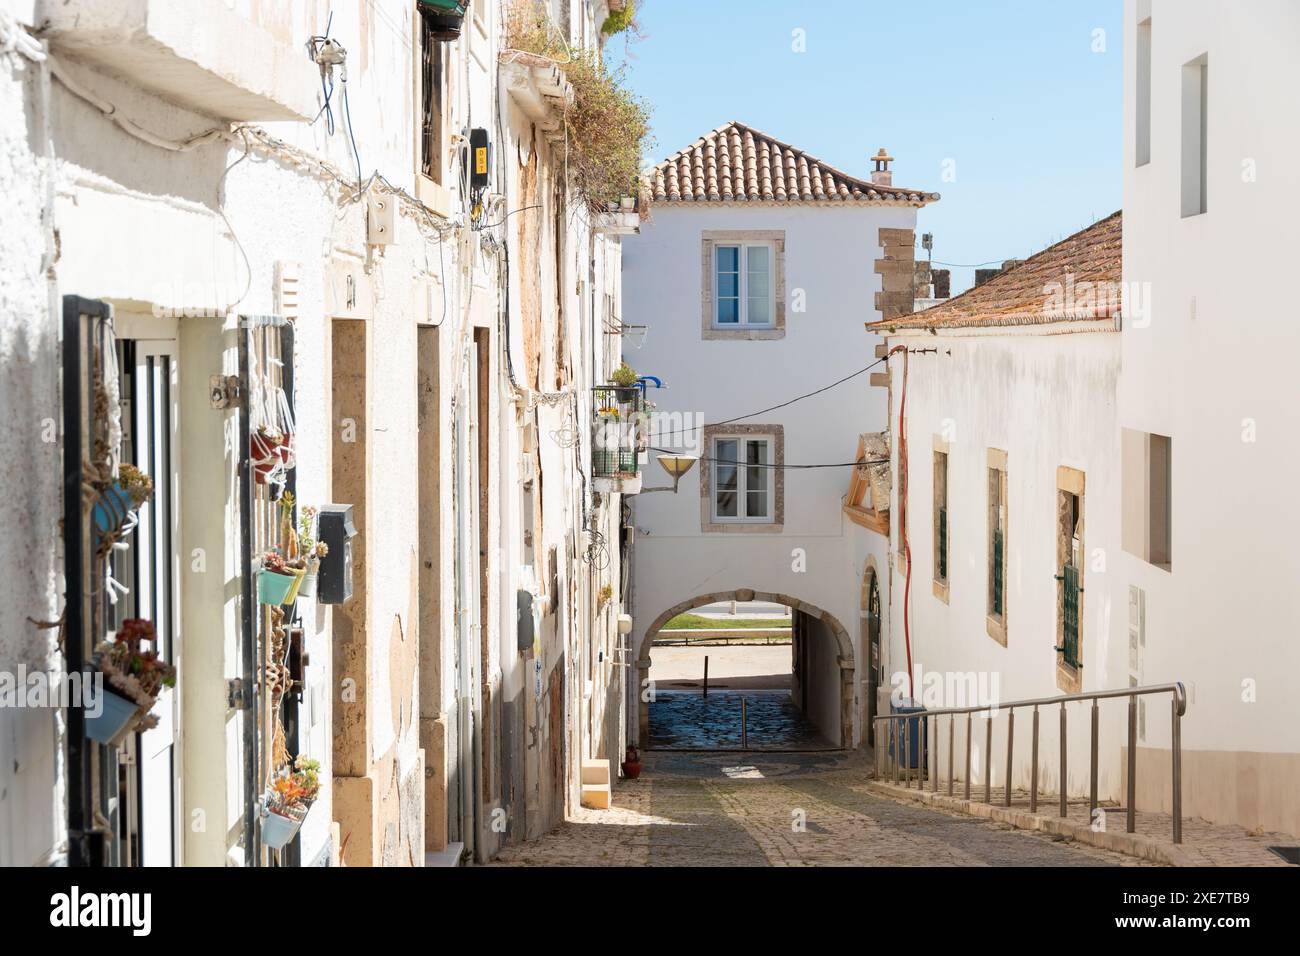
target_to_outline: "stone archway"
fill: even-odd
[[[840,748],[852,748],[855,662],[853,642],[847,630],[834,616],[819,607],[786,594],[741,588],[697,596],[675,605],[657,616],[641,636],[636,660],[637,672],[636,687],[639,747],[646,749],[649,745],[649,702],[641,690],[647,686],[651,662],[650,651],[653,638],[668,621],[679,615],[705,605],[732,601],[749,602],[758,601],[785,605],[827,625],[837,644],[837,660],[840,670],[839,690]]]

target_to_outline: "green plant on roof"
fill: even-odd
[[[635,0],[627,0],[622,10],[611,11],[604,21],[601,27],[601,33],[605,36],[612,36],[631,29],[635,30],[636,24],[634,17],[635,7]]]
[[[574,95],[564,109],[565,136],[561,148],[570,183],[592,214],[602,214],[628,194],[629,183],[639,182],[642,157],[651,147],[648,104],[624,87],[625,68],[610,71],[597,50],[573,49],[552,21],[544,5],[532,0],[515,0],[507,14],[506,47],[549,58],[561,66]],[[642,202],[643,214],[648,213],[648,204]]]

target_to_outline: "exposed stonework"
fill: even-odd
[[[881,227],[878,231],[882,255],[875,263],[874,271],[882,277],[882,290],[875,293],[875,304],[883,319],[911,313],[914,307],[915,293],[914,255],[915,235],[913,230]]]

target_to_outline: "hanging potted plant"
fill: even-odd
[[[453,41],[459,38],[468,6],[467,0],[419,0],[419,10],[429,28],[433,39],[441,41]]]
[[[283,470],[284,462],[280,449],[284,435],[275,427],[260,424],[250,436],[250,457],[255,482],[259,484],[269,484]]]
[[[142,643],[157,641],[153,623],[143,619],[126,619],[113,640],[103,642],[96,648],[95,661],[110,686],[104,687],[98,715],[87,712],[85,718],[85,733],[87,737],[100,743],[114,745],[133,731],[145,731],[157,725],[158,717],[149,713],[163,687],[175,686],[176,669],[160,658],[156,649],[143,650]]]
[[[283,389],[276,387],[261,394],[261,398],[254,403],[251,413],[256,424],[249,437],[249,454],[255,483],[285,485],[287,471],[295,467],[294,440],[295,424],[289,401]]]
[[[320,560],[328,554],[328,546],[322,541],[315,540],[315,523],[318,510],[310,505],[301,510],[299,521],[298,546],[305,574],[297,592],[298,597],[314,597],[315,593]]]
[[[615,392],[617,400],[624,403],[629,403],[635,401],[639,379],[638,373],[625,362],[611,374],[611,381],[616,387]]]
[[[295,761],[292,770],[286,768],[277,774],[263,799],[262,830],[262,844],[271,849],[280,850],[297,834],[319,792],[319,774],[320,766],[318,761],[299,756]]]
[[[153,480],[133,465],[124,463],[119,466],[118,475],[111,484],[98,490],[92,512],[92,518],[97,539],[116,538],[133,527],[135,512],[153,495]]]
[[[279,605],[292,603],[291,593],[295,591],[305,574],[305,570],[290,568],[278,549],[272,549],[263,556],[262,566],[257,573],[257,589],[259,603],[271,605]]]

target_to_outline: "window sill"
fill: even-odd
[[[783,339],[786,331],[782,328],[755,328],[751,327],[729,328],[720,328],[714,327],[703,330],[702,336],[703,340],[748,340],[755,341]]]
[[[1005,648],[1008,644],[1005,618],[992,615],[986,615],[986,629],[988,636]]]
[[[945,604],[949,604],[949,583],[935,580],[931,583],[934,596]]]
[[[710,522],[702,523],[701,530],[705,533],[783,533],[783,524],[772,522]]]
[[[1061,662],[1059,652],[1054,652],[1058,658],[1055,665],[1056,684],[1059,690],[1068,694],[1082,693],[1082,677],[1081,668],[1075,668]]]
[[[448,219],[452,217],[451,196],[447,189],[423,173],[416,173],[415,194],[417,199],[436,214]]]

